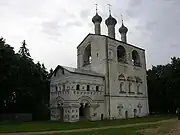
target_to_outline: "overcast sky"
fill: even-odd
[[[108,8],[107,4],[111,4],[112,15],[118,20],[118,24],[116,26],[116,38],[120,40],[120,34],[117,32],[121,22],[121,14],[123,14],[124,22],[129,29],[128,36],[128,42],[143,48],[146,50],[146,55],[147,67],[151,69],[151,65],[164,64],[168,63],[173,55],[174,56],[180,57],[180,0],[62,0],[0,0],[0,35],[6,39],[7,43],[13,46],[17,52],[23,40],[27,42],[31,55],[35,62],[39,61],[44,64],[48,68],[54,68],[59,64],[69,66],[76,67],[76,48],[88,33],[94,33],[94,28],[91,20],[95,13],[95,3],[98,3],[98,13],[103,17],[102,28],[102,34],[107,35],[107,29],[104,21],[108,16]]]

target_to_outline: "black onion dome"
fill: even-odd
[[[107,26],[110,25],[116,25],[117,23],[116,19],[114,18],[110,15],[105,21],[105,23]]]
[[[92,19],[93,24],[94,23],[97,22],[101,23],[102,21],[102,17],[98,15],[98,13],[96,13],[96,14]]]
[[[122,33],[127,33],[128,32],[128,28],[124,26],[123,22],[122,25],[119,29],[119,32]]]

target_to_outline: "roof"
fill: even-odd
[[[77,47],[78,48],[90,35],[95,36],[102,36],[116,41],[127,45],[141,50],[145,51],[145,49],[135,46],[136,45],[126,43],[116,39],[110,37],[106,35],[98,35],[90,33],[89,33]]]
[[[64,66],[58,65],[54,71],[54,72],[58,72],[56,71],[60,68],[62,68],[72,73],[81,74],[87,75],[100,77],[104,77],[105,76],[101,74],[94,71],[79,69],[71,67]]]

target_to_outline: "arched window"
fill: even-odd
[[[80,85],[78,83],[76,86],[76,90],[80,90]]]
[[[90,89],[90,86],[88,84],[87,86],[87,91],[91,90]]]
[[[132,91],[132,83],[129,83],[128,87],[129,89],[129,93],[133,92]]]
[[[65,90],[65,84],[63,84],[63,90]]]
[[[96,86],[96,91],[99,91],[99,86]]]
[[[91,44],[90,44],[85,48],[83,56],[84,63],[84,66],[90,64],[92,60],[91,55]]]
[[[120,93],[123,92],[123,82],[121,82],[120,85]]]
[[[138,66],[140,66],[140,57],[137,51],[133,50],[132,53],[132,59],[133,65]]]
[[[56,91],[58,91],[58,86],[55,86]]]
[[[140,84],[138,84],[137,87],[137,94],[141,93],[140,92]]]
[[[124,62],[125,64],[126,60],[126,52],[124,47],[120,45],[117,47],[117,58],[118,62]]]

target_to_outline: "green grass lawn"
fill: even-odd
[[[151,116],[140,118],[129,119],[117,120],[108,120],[89,122],[91,121],[82,121],[74,123],[63,123],[50,121],[32,122],[13,123],[0,124],[0,131],[1,133],[10,132],[25,132],[42,131],[60,130],[77,129],[82,128],[86,128],[101,127],[106,126],[121,125],[138,123],[147,122],[151,122],[168,119],[173,118],[173,116],[167,116],[163,115],[165,116]]]
[[[52,135],[85,135],[83,134],[90,135],[109,135],[113,134],[118,135],[140,135],[140,132],[137,132],[140,130],[150,128],[156,128],[160,125],[156,124],[153,124],[155,125],[138,126],[136,126],[129,128],[122,128],[106,129],[93,131],[77,132],[63,133],[49,134]]]

